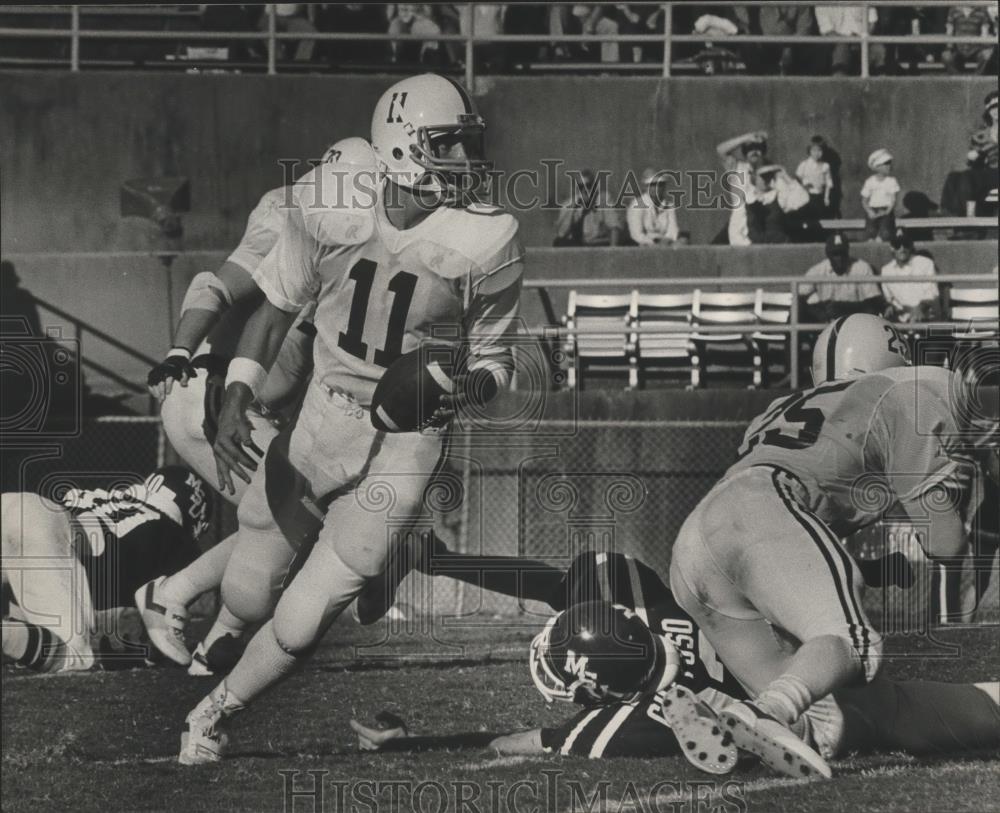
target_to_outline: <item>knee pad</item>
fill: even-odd
[[[274,616],[274,632],[280,646],[288,653],[297,656],[306,654],[312,650],[330,625],[342,611],[361,591],[367,579],[350,567],[331,548],[321,545],[316,547],[279,600]]]

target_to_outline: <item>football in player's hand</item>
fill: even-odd
[[[429,424],[435,412],[440,406],[441,396],[453,392],[455,385],[453,373],[455,349],[445,345],[425,345],[401,356],[385,372],[376,387],[371,404],[371,422],[376,429],[387,432],[408,432],[415,431]]]

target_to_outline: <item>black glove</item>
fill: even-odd
[[[150,370],[147,376],[147,386],[154,387],[162,383],[169,378],[179,381],[185,378],[189,379],[197,377],[197,373],[191,365],[190,358],[181,353],[168,354],[166,358]]]

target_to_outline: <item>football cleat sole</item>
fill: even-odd
[[[183,628],[187,620],[186,615],[171,609],[156,600],[156,590],[166,577],[161,576],[141,586],[134,595],[136,605],[151,642],[163,655],[182,666],[188,666],[191,662],[192,656],[183,640]]]
[[[683,755],[692,765],[700,770],[717,775],[729,774],[735,768],[738,760],[738,753],[732,734],[724,730],[723,726],[709,706],[701,701],[689,690],[676,684],[664,693],[661,705],[663,717],[670,726],[677,740]]]
[[[741,750],[758,757],[762,763],[776,772],[792,778],[831,778],[832,771],[824,759],[806,743],[779,722],[757,711],[745,703],[739,703],[722,712],[719,717],[723,730],[731,734],[734,744]]]

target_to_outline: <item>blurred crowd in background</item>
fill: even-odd
[[[563,35],[627,36],[663,34],[665,10],[660,4],[440,3],[421,4],[315,3],[274,5],[275,29],[285,33],[335,33],[427,36],[429,40],[280,40],[277,60],[333,70],[392,65],[462,70],[466,59],[465,44],[457,40],[438,42],[431,37],[463,34],[552,36],[552,41],[484,43],[475,46],[476,70],[497,73],[586,65],[609,69],[663,62],[663,43],[558,42]],[[678,71],[709,74],[742,72],[752,75],[857,75],[860,69],[861,44],[839,42],[823,48],[810,44],[719,42],[712,38],[746,35],[859,37],[863,34],[902,36],[922,34],[994,37],[997,32],[997,6],[878,7],[867,9],[842,3],[822,5],[720,6],[678,1],[672,5],[671,32],[704,36],[704,41],[674,43],[671,59]],[[871,75],[940,72],[996,73],[997,49],[993,42],[960,44],[870,44],[869,67]],[[251,39],[220,40],[121,42],[106,38],[83,41],[81,58],[153,61],[170,57],[211,58],[240,62],[266,59],[267,43]],[[262,4],[201,4],[142,6],[143,29],[176,31],[265,32],[269,29],[269,6]],[[136,6],[81,7],[82,28],[136,29]],[[56,57],[69,43],[35,37],[25,40],[0,40],[0,57]],[[0,20],[5,27],[66,27],[41,9],[14,14],[0,8]]]

